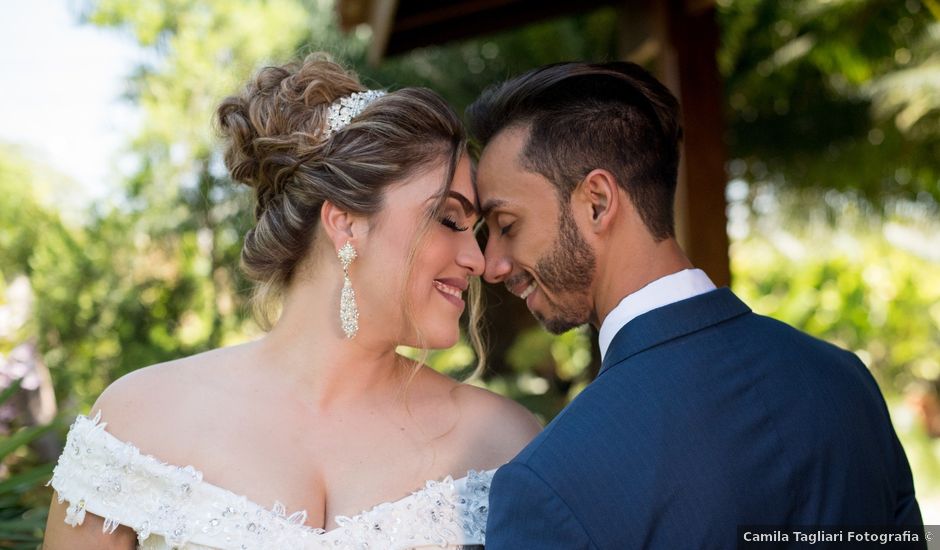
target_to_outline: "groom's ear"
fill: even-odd
[[[576,188],[572,197],[574,203],[579,205],[583,212],[587,214],[591,229],[596,233],[606,232],[615,218],[621,205],[620,190],[615,177],[608,170],[596,169],[589,172]]]
[[[322,204],[320,217],[324,230],[337,251],[347,242],[351,242],[354,246],[358,244],[357,240],[363,236],[367,225],[363,217],[341,208],[328,200]]]

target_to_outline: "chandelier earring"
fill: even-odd
[[[340,320],[342,329],[348,339],[354,338],[358,330],[358,320],[359,314],[354,292],[349,275],[349,266],[357,257],[357,253],[354,247],[347,241],[344,246],[339,249],[338,253],[338,257],[341,263],[344,274],[344,281],[341,293],[340,306]]]

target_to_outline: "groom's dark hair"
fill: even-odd
[[[592,170],[600,168],[610,171],[632,200],[645,224],[657,241],[674,236],[674,202],[682,131],[677,100],[666,87],[640,66],[629,62],[592,63],[570,62],[544,66],[487,89],[467,110],[470,133],[481,149],[500,132],[512,128],[528,128],[529,135],[520,160],[523,167],[544,176],[556,186],[565,207],[575,186]]]

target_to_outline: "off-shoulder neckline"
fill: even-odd
[[[91,428],[99,432],[113,443],[129,450],[152,466],[158,468],[167,468],[186,473],[194,478],[196,482],[226,497],[238,499],[272,516],[281,518],[314,536],[327,538],[340,532],[346,525],[383,509],[401,506],[438,486],[446,484],[466,484],[469,479],[476,476],[491,478],[498,468],[483,470],[469,469],[466,475],[456,479],[451,475],[425,481],[425,485],[396,500],[381,502],[352,516],[338,515],[333,517],[334,527],[328,530],[321,527],[314,527],[305,523],[307,516],[306,510],[301,510],[287,515],[285,506],[277,500],[272,508],[264,506],[247,497],[218,485],[204,480],[202,471],[191,465],[181,466],[166,462],[151,454],[144,453],[132,443],[124,441],[106,430],[107,422],[101,420],[101,410],[94,417],[78,414],[75,423],[83,421],[93,423]]]

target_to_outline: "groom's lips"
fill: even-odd
[[[519,295],[525,301],[536,289],[538,285],[535,281],[531,281],[533,282]]]
[[[524,300],[536,289],[538,285],[534,278],[531,277],[526,274],[521,274],[521,276],[514,277],[506,283],[507,290],[514,295]]]

